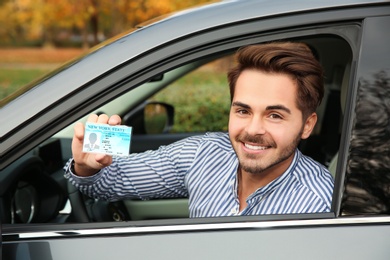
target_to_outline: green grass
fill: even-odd
[[[171,86],[155,95],[151,100],[169,103],[175,107],[175,118],[173,132],[226,131],[227,129],[230,104],[229,90],[225,72],[221,72],[197,70],[177,81]]]
[[[19,89],[25,85],[40,77],[49,72],[49,70],[33,69],[16,69],[4,68],[0,68],[0,100]]]
[[[169,103],[175,107],[175,115],[174,126],[171,132],[193,132],[216,131],[227,131],[228,120],[230,104],[229,90],[225,72],[217,72],[214,70],[204,70],[200,69],[193,72],[175,82],[170,86],[152,97],[152,100]],[[0,69],[0,100],[18,89],[49,72],[49,70],[37,69]]]
[[[61,64],[74,58],[84,53],[84,50],[75,48],[59,48],[55,49],[51,48],[0,48],[0,100],[21,88],[27,84],[37,79],[56,68]]]

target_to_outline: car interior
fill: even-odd
[[[7,167],[0,176],[0,214],[1,223],[66,223],[79,222],[145,220],[173,218],[188,218],[187,198],[149,200],[145,201],[134,199],[115,202],[110,202],[93,199],[81,194],[64,178],[62,169],[66,162],[71,156],[71,140],[73,133],[73,126],[71,125],[44,142]],[[163,100],[156,100],[155,95],[189,73],[220,59],[227,59],[219,54],[212,57],[206,57],[195,60],[166,72],[162,75],[157,75],[148,82],[128,92],[94,111],[94,113],[118,114],[122,116],[123,124],[134,127],[131,146],[131,154],[157,148],[161,145],[165,145],[189,136],[203,134],[203,132],[185,132],[175,133],[171,131],[175,123],[177,108],[174,104],[168,104]],[[295,40],[306,42],[311,48],[322,64],[325,71],[325,96],[317,112],[318,120],[316,127],[310,138],[301,142],[299,149],[305,154],[325,165],[331,172],[335,176],[343,119],[343,109],[345,105],[346,93],[348,88],[351,64],[353,53],[349,43],[342,38],[337,36],[324,34],[304,37]],[[148,106],[161,106],[165,120],[159,123],[151,121],[152,127],[146,111]],[[232,57],[234,50],[225,55]]]

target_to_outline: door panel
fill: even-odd
[[[247,259],[353,259],[387,259],[390,254],[390,248],[388,244],[389,225],[359,223],[355,225],[343,224],[329,224],[329,221],[319,220],[316,225],[310,225],[310,221],[296,221],[292,224],[287,225],[288,220],[280,228],[275,228],[275,222],[265,222],[259,226],[248,224],[241,225],[237,223],[237,228],[230,227],[222,229],[220,225],[212,226],[200,225],[198,232],[196,226],[191,226],[189,232],[184,226],[168,227],[160,227],[160,232],[153,232],[153,228],[140,228],[138,233],[136,228],[126,229],[115,229],[105,234],[97,229],[95,235],[77,238],[77,231],[72,239],[67,238],[68,235],[59,233],[55,238],[27,239],[23,241],[16,242],[9,241],[4,243],[3,255],[6,260],[20,260],[33,259],[46,260],[125,259]],[[89,230],[92,235],[94,230]]]

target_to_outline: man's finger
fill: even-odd
[[[108,123],[108,124],[113,125],[120,125],[121,123],[121,118],[117,115],[113,115],[109,118]]]
[[[97,123],[106,124],[108,123],[109,118],[106,114],[103,114],[99,115],[97,119]]]
[[[98,120],[98,116],[95,114],[90,114],[88,117],[87,122],[96,123]]]
[[[84,134],[84,126],[81,122],[77,122],[74,126],[74,134],[75,138],[82,142],[83,142]]]

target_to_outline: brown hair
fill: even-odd
[[[242,48],[237,52],[236,57],[238,64],[228,72],[228,78],[230,90],[231,102],[233,99],[236,82],[242,71],[249,69],[254,69],[263,71],[269,73],[279,73],[286,74],[296,81],[298,89],[297,96],[297,106],[302,112],[304,120],[312,113],[316,111],[316,109],[320,104],[324,94],[323,77],[323,70],[320,63],[315,57],[309,47],[305,43],[287,42],[275,42],[258,45],[253,45]]]

